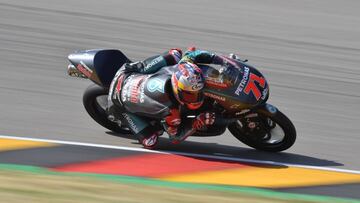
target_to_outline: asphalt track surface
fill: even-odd
[[[71,78],[66,75],[67,55],[76,50],[96,48],[119,48],[130,58],[134,60],[160,53],[172,47],[186,48],[191,45],[221,53],[235,52],[245,58],[265,74],[270,84],[271,96],[269,102],[275,105],[292,119],[298,131],[298,140],[292,148],[283,153],[274,154],[255,151],[240,143],[227,132],[222,136],[211,138],[193,138],[177,146],[170,146],[163,140],[163,149],[168,150],[220,155],[234,157],[356,170],[360,170],[359,118],[360,114],[360,15],[358,11],[360,1],[349,1],[321,0],[314,1],[292,0],[274,0],[242,1],[238,0],[156,1],[140,0],[124,1],[120,0],[86,1],[55,0],[50,2],[46,0],[0,0],[0,134],[18,136],[85,142],[123,146],[140,147],[133,138],[121,135],[115,135],[95,123],[86,113],[81,103],[82,93],[91,81]]]
[[[233,187],[240,190],[247,188],[251,190],[266,189],[266,193],[276,197],[287,196],[286,201],[293,199],[302,200],[328,202],[360,202],[360,196],[358,192],[360,187],[360,172],[333,170],[317,167],[273,163],[257,160],[246,160],[240,158],[178,152],[177,153],[136,148],[73,142],[4,136],[0,136],[0,170],[7,169],[33,171],[35,167],[41,167],[41,169],[69,173],[96,175],[112,175],[111,179],[124,178],[139,178],[148,181],[155,180],[166,181],[163,183],[188,183],[194,186],[200,184],[218,187]],[[275,190],[282,193],[274,193]],[[300,194],[307,194],[306,197]],[[329,197],[338,197],[334,199]]]

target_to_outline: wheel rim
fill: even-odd
[[[275,127],[270,127],[268,130],[269,135],[270,133],[270,139],[268,139],[266,143],[272,144],[276,144],[279,143],[283,141],[285,137],[285,132],[283,128],[279,125],[277,124],[273,121],[271,119],[267,118],[271,122],[276,125],[273,126]]]
[[[259,129],[258,131],[252,126],[255,129],[253,130],[246,126],[253,125],[248,122],[238,120],[236,123],[236,128],[237,128],[247,136],[251,139],[268,145],[273,145],[281,143],[285,138],[285,132],[283,128],[274,121],[269,118],[258,119],[259,124],[258,122],[257,126],[261,128],[261,132]]]

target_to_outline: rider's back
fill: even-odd
[[[171,91],[171,75],[165,73],[161,71],[160,72],[149,74],[132,73],[124,82],[121,91],[121,101],[125,108],[130,112],[140,115],[148,117],[157,118],[162,118],[169,114],[169,108],[174,105],[175,100],[172,98]]]

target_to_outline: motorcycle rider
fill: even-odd
[[[162,128],[168,133],[172,143],[178,143],[184,140],[198,130],[203,130],[215,123],[215,114],[211,112],[197,113],[197,110],[201,108],[204,102],[203,89],[205,85],[204,77],[201,70],[196,64],[211,64],[228,65],[222,57],[210,52],[196,49],[192,47],[182,56],[182,49],[173,49],[160,55],[154,56],[142,61],[124,65],[116,74],[111,84],[108,101],[108,109],[109,119],[115,122],[124,122],[138,138],[141,144],[146,148],[153,149],[158,142],[158,137],[163,133]],[[134,106],[139,100],[143,99],[151,96],[155,100],[162,100],[163,96],[169,97],[170,104],[162,120],[162,126],[157,126],[150,121],[148,114],[143,117],[129,111],[129,109],[144,108],[144,104],[141,106]],[[170,81],[168,85],[171,85],[170,91],[164,91],[166,85],[160,86],[152,76],[163,67],[177,64],[177,70],[167,76]],[[153,92],[160,90],[164,95],[153,96],[148,91]],[[185,115],[192,114],[198,115],[195,118],[189,119]],[[148,88],[147,95],[144,89],[145,85]],[[143,112],[147,113],[148,109]],[[154,91],[150,90],[154,87]],[[132,104],[133,108],[129,108]],[[160,110],[152,113],[160,112]]]

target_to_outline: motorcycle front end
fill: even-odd
[[[283,151],[288,149],[295,143],[296,137],[296,131],[295,127],[289,118],[274,106],[266,103],[265,104],[253,109],[250,109],[243,114],[239,116],[236,122],[234,122],[228,126],[229,131],[240,141],[249,146],[258,150],[272,152],[278,152]]]

